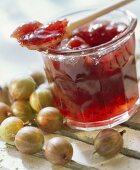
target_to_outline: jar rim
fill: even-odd
[[[128,10],[115,10],[115,12],[120,12],[126,16],[129,17],[130,21],[129,27],[127,27],[127,29],[125,31],[114,38],[112,40],[97,46],[93,47],[85,48],[86,49],[72,50],[66,50],[58,49],[60,50],[53,49],[49,49],[46,51],[42,53],[46,54],[47,53],[59,55],[75,55],[80,53],[82,54],[94,52],[94,53],[98,53],[102,51],[104,50],[102,49],[108,50],[106,49],[110,49],[117,41],[122,39],[126,37],[128,35],[134,32],[135,27],[136,29],[137,22],[137,18],[133,13]],[[63,15],[57,18],[63,17],[67,17],[66,16],[74,14],[74,12],[69,13],[65,15]],[[82,11],[77,11],[79,12],[86,11],[84,10],[80,10]],[[85,10],[91,10],[91,8],[87,9]],[[77,12],[76,10],[75,13]]]

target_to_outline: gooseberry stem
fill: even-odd
[[[9,117],[14,115],[10,112],[8,112],[7,115]]]
[[[30,126],[32,124],[28,121],[23,124],[25,128],[25,126]]]
[[[123,130],[120,132],[119,132],[121,135],[122,137],[125,132],[126,134],[126,130],[125,129]]]
[[[93,156],[96,152],[97,154],[96,150],[93,152]]]

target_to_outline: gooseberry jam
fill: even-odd
[[[54,96],[55,104],[61,111],[65,118],[70,122],[67,123],[71,126],[74,126],[82,128],[89,128],[94,127],[95,129],[99,127],[103,127],[114,124],[120,116],[132,109],[139,97],[138,90],[137,76],[136,72],[135,49],[135,37],[134,33],[126,40],[118,46],[106,53],[95,54],[91,52],[84,51],[84,49],[89,49],[93,47],[96,47],[114,40],[118,36],[125,32],[128,26],[125,24],[120,22],[102,21],[94,21],[73,31],[73,33],[71,37],[63,40],[56,49],[61,50],[66,50],[65,54],[52,53],[45,55],[44,59],[45,65],[45,69],[47,77],[49,82],[54,83]],[[78,54],[74,54],[68,50],[81,50]],[[81,53],[82,49],[85,53]]]
[[[136,71],[135,48],[135,35],[134,31],[136,26],[137,21],[134,15],[129,12],[116,11],[109,14],[102,19],[100,18],[78,28],[73,31],[71,36],[66,38],[67,26],[70,20],[65,18],[70,17],[71,20],[72,15],[78,15],[81,19],[81,13],[87,12],[89,10],[84,10],[80,12],[74,12],[69,15],[62,17],[62,20],[55,21],[47,25],[44,25],[37,21],[25,24],[19,27],[13,32],[12,37],[16,38],[22,47],[23,46],[31,50],[42,51],[44,61],[46,74],[48,81],[52,85],[51,88],[53,92],[55,106],[60,109],[67,121],[67,124],[75,128],[86,129],[84,130],[98,129],[115,126],[129,119],[137,110],[139,103],[138,83]],[[93,9],[90,10],[92,13]]]

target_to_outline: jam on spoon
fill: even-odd
[[[53,48],[60,42],[61,42],[64,35],[66,31],[67,21],[66,19],[62,21],[55,21],[47,25],[44,25],[37,21],[27,23],[23,25],[18,27],[13,33],[11,36],[12,37],[17,39],[21,46],[27,47],[28,49],[33,50],[44,51],[48,48]]]

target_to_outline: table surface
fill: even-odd
[[[41,153],[32,156],[22,154],[17,151],[14,146],[5,144],[4,142],[0,142],[0,169],[5,170],[69,170],[73,169],[86,170],[98,169],[99,170],[139,170],[140,168],[140,125],[140,110],[135,116],[123,125],[115,127],[118,130],[126,129],[126,133],[124,135],[124,146],[122,152],[116,156],[111,159],[107,159],[101,157],[97,154],[93,154],[94,150],[94,146],[93,143],[95,136],[99,131],[93,131],[87,132],[75,130],[64,128],[60,132],[56,134],[51,134],[44,137],[46,141],[50,138],[54,136],[64,135],[73,145],[74,151],[73,159],[76,163],[72,162],[64,167],[60,166],[55,166],[51,164],[46,160],[44,158],[43,154]],[[55,0],[42,0],[41,2],[36,0],[30,0],[25,2],[21,0],[6,0],[0,2],[1,9],[0,10],[0,19],[2,22],[0,37],[1,35],[0,44],[0,84],[7,83],[9,80],[17,75],[19,75],[27,73],[31,70],[38,69],[42,69],[43,65],[42,60],[39,53],[20,48],[16,42],[9,38],[12,30],[18,25],[23,22],[31,20],[39,20],[45,22],[51,17],[68,9],[76,8],[81,7],[86,7],[95,5],[99,6],[113,2],[110,0],[100,0],[97,2],[90,0],[83,1],[79,0],[68,0],[65,2],[62,0],[59,1]],[[140,18],[139,12],[140,1],[137,1],[125,7],[125,8],[133,11]],[[139,24],[138,24],[136,36],[137,40],[137,54],[140,55],[140,36],[139,32],[140,28]],[[140,77],[140,70],[138,67],[138,74]],[[140,62],[138,56],[138,64]]]

